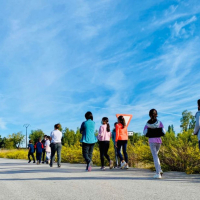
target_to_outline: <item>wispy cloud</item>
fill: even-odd
[[[196,0],[192,0],[191,4],[187,5],[182,0],[175,3],[166,2],[162,0],[143,2],[105,0],[97,2],[84,0],[72,1],[41,2],[36,0],[29,5],[23,1],[17,4],[13,1],[3,1],[0,11],[0,17],[3,21],[0,26],[0,66],[1,70],[0,79],[1,90],[0,101],[0,108],[1,114],[0,129],[4,129],[4,135],[23,130],[23,123],[31,123],[31,129],[41,128],[48,134],[55,123],[60,122],[63,126],[75,129],[84,119],[84,113],[89,110],[93,112],[98,126],[103,116],[109,116],[111,123],[116,121],[115,113],[132,113],[134,117],[130,125],[130,129],[141,132],[148,117],[148,111],[153,107],[157,108],[161,119],[166,126],[173,123],[179,132],[179,120],[182,110],[189,109],[195,112],[199,89],[199,48],[200,43],[198,26],[200,10]],[[21,9],[26,6],[26,11]],[[12,3],[16,6],[10,7]]]

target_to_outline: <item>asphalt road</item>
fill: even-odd
[[[32,163],[28,164],[26,160],[22,160],[0,159],[0,200],[10,199],[11,200],[21,200],[25,199],[30,200],[34,199],[49,200],[59,200],[63,199],[74,200],[88,200],[92,199],[96,200],[101,199],[101,200],[116,199],[125,200],[131,199],[138,200],[136,199],[154,200],[158,199],[177,200],[195,200],[200,199],[200,175],[186,175],[185,173],[175,172],[168,172],[164,174],[163,179],[159,180],[155,180],[151,177],[155,174],[149,170],[137,169],[132,168],[128,170],[114,169],[112,170],[108,169],[105,171],[100,171],[99,167],[93,167],[92,172],[85,172],[85,165],[81,164],[62,164],[62,168],[57,168],[56,165],[52,168],[45,164],[37,165]]]

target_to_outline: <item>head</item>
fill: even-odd
[[[114,132],[116,128],[116,125],[119,123],[115,122],[114,125],[114,130],[113,128]]]
[[[157,119],[158,114],[156,109],[151,109],[149,112],[149,117],[153,120]]]
[[[198,106],[198,110],[200,110],[200,98],[197,102]]]
[[[47,137],[47,135],[44,135],[44,139],[48,138]]]
[[[29,144],[33,143],[32,142],[32,140],[29,140]]]
[[[86,120],[90,120],[88,119],[93,120],[93,115],[89,110],[85,115]]]
[[[38,142],[41,142],[41,138],[38,138]]]
[[[46,139],[49,140],[50,140],[50,136],[47,136]]]
[[[60,129],[61,125],[59,124],[55,124],[54,127],[55,131],[56,130]]]
[[[103,117],[102,120],[102,124],[107,124],[107,132],[110,132],[110,128],[109,119],[107,117]]]
[[[123,129],[126,125],[126,124],[125,120],[123,116],[119,116],[118,119],[118,123],[122,124],[123,125]]]

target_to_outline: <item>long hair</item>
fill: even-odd
[[[149,114],[150,118],[154,120],[158,117],[158,113],[156,109],[151,109],[149,112]],[[156,112],[156,114],[153,113]]]
[[[123,129],[126,125],[126,124],[125,120],[123,116],[119,116],[118,119],[119,123],[121,123],[123,127]]]
[[[106,122],[107,126],[107,132],[110,132],[110,128],[109,119],[107,117],[103,117],[102,120],[102,121]]]

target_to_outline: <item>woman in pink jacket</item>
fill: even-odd
[[[110,131],[109,119],[107,117],[103,117],[102,120],[102,124],[99,129],[98,137],[99,143],[100,154],[101,162],[101,170],[105,170],[104,161],[104,157],[106,157],[107,161],[108,159],[110,165],[110,169],[114,168],[113,167],[113,162],[110,158],[108,154],[109,145],[111,136],[112,135]]]

